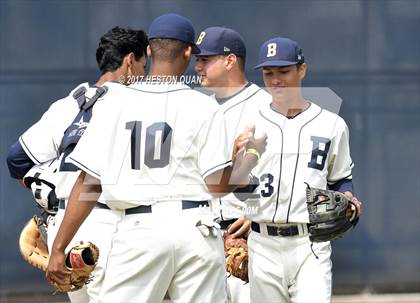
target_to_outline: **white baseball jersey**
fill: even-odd
[[[229,150],[232,151],[234,142],[237,136],[241,134],[247,125],[254,124],[254,116],[262,104],[268,104],[271,100],[271,95],[261,88],[253,83],[249,82],[244,88],[232,96],[222,99],[218,99],[220,106],[220,108],[225,117],[226,123]],[[228,194],[226,197],[212,200],[213,208],[218,216],[223,220],[227,220],[237,218],[244,215],[245,203],[236,198],[234,194]]]
[[[260,198],[248,202],[246,212],[247,216],[256,222],[279,223],[309,223],[305,195],[306,181],[311,187],[326,188],[327,184],[332,184],[343,179],[351,179],[353,163],[350,156],[348,127],[342,118],[335,114],[319,107],[312,102],[307,109],[293,118],[289,118],[273,110],[268,103],[263,105],[254,117],[257,129],[263,129],[268,135],[267,147],[258,164],[252,172],[260,181],[259,190]]]
[[[160,201],[181,200],[207,200],[212,199],[203,179],[213,172],[231,164],[231,156],[227,146],[226,128],[224,118],[214,100],[181,84],[167,84],[140,83],[126,87],[113,94],[107,93],[106,101],[96,105],[98,112],[93,116],[90,126],[69,158],[71,162],[89,174],[102,180],[102,199],[112,208],[125,209],[140,205],[150,205]]]
[[[70,168],[64,162],[67,155],[60,152],[59,149],[67,128],[73,131],[68,133],[67,137],[80,137],[88,125],[88,122],[92,114],[91,110],[80,116],[80,120],[74,121],[80,110],[77,100],[72,95],[81,87],[87,88],[85,95],[88,99],[96,93],[97,87],[93,87],[86,83],[82,83],[70,92],[68,96],[53,103],[37,123],[30,127],[25,133],[20,136],[19,141],[26,154],[38,165],[52,159],[59,158],[58,170],[54,169],[55,177],[51,179],[50,172],[45,177],[48,181],[53,182],[56,187],[55,191],[58,199],[68,199],[74,183],[80,172],[76,167]]]

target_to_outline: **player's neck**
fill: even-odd
[[[179,65],[169,62],[160,62],[154,64],[152,63],[148,76],[169,76],[173,77],[174,76],[179,77],[183,75],[185,71],[185,69],[183,66]]]
[[[120,75],[121,77],[121,74],[116,72],[107,72],[101,76],[96,83],[95,86],[100,87],[105,83],[111,81],[117,81],[121,80]]]
[[[273,98],[271,105],[270,105],[273,110],[285,116],[289,117],[293,117],[304,111],[304,110],[308,108],[309,104],[309,102],[305,100],[302,96],[299,96],[299,98],[285,99],[287,98]]]
[[[234,95],[238,92],[242,90],[248,83],[248,81],[242,74],[241,76],[235,77],[229,77],[222,87],[217,87],[219,88],[214,89],[216,99],[217,98],[227,98]]]

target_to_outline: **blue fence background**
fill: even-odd
[[[17,243],[20,230],[36,209],[30,194],[9,177],[5,161],[8,149],[26,129],[36,121],[52,102],[64,96],[77,84],[88,80],[93,81],[98,77],[94,54],[100,36],[115,25],[146,29],[155,16],[169,12],[175,12],[190,17],[198,33],[207,26],[224,25],[238,30],[245,38],[248,50],[247,69],[248,78],[258,84],[262,84],[260,73],[253,71],[260,45],[270,38],[280,35],[291,37],[300,42],[309,65],[308,75],[304,82],[305,86],[330,87],[344,100],[340,112],[350,126],[352,154],[355,162],[354,181],[357,194],[365,203],[365,214],[356,229],[343,239],[334,243],[334,293],[362,292],[420,291],[420,0],[364,0],[233,1],[42,1],[0,0],[0,244],[0,300],[13,293],[50,291],[42,273],[21,261]],[[192,63],[188,72],[194,74]]]

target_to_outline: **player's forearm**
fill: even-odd
[[[236,189],[228,183],[231,176],[232,168],[233,167],[229,166],[215,172],[214,172],[205,178],[205,181],[209,192],[215,197],[222,197]]]
[[[234,166],[231,173],[230,182],[234,187],[233,191],[234,190],[238,187],[248,186],[250,179],[250,174],[253,168],[257,165],[258,161],[258,158],[253,154],[245,154],[244,158],[239,163],[235,162]]]
[[[221,197],[233,192],[236,188],[245,186],[249,184],[249,175],[252,169],[256,166],[257,162],[257,158],[252,154],[246,154],[241,162],[236,162],[233,167],[231,166],[227,167],[208,176],[205,180],[210,193],[216,197]]]
[[[23,180],[24,179],[17,179],[18,183],[23,187],[26,188],[26,186]]]
[[[88,175],[85,179],[86,174],[83,171],[78,178],[74,186],[69,199],[64,217],[54,242],[52,250],[57,250],[63,252],[74,236],[81,225],[94,207],[98,199],[101,192],[101,186],[97,182],[93,183],[94,179]]]

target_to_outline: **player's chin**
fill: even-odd
[[[212,86],[211,85],[211,83],[208,78],[204,76],[200,76],[200,80],[201,86],[206,87]]]
[[[270,94],[274,97],[281,97],[285,96],[286,89],[283,87],[267,87],[268,90]]]

